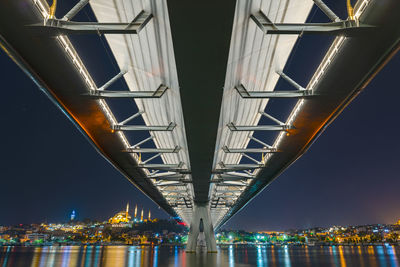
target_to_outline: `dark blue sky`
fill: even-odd
[[[293,165],[243,210],[227,223],[226,228],[257,230],[274,230],[318,226],[381,223],[391,223],[400,218],[400,178],[398,127],[400,89],[398,83],[398,74],[400,67],[400,55],[397,55],[359,96],[328,128],[305,155]],[[2,127],[0,134],[1,146],[0,175],[1,179],[0,196],[0,225],[7,224],[67,220],[70,212],[75,208],[78,218],[106,219],[124,207],[128,201],[132,206],[138,203],[140,207],[144,206],[146,212],[150,207],[155,217],[169,217],[133,186],[106,161],[101,157],[63,114],[52,104],[5,54],[0,52],[1,81],[3,92],[3,100],[0,106],[0,120]],[[306,84],[326,47],[326,41],[316,42],[306,39],[297,46],[296,53],[286,71],[302,84]],[[115,71],[109,58],[105,57],[104,48],[98,39],[75,39],[78,51],[84,54],[83,60],[99,85],[107,80]],[[323,19],[318,11],[314,19]]]

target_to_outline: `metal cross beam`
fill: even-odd
[[[166,198],[177,199],[188,197],[185,195],[167,195]]]
[[[179,186],[185,186],[188,184],[184,183],[178,181],[176,182],[174,181],[170,183],[170,181],[160,181],[160,183],[157,183],[156,186],[160,187],[164,187]]]
[[[186,190],[164,190],[160,189],[161,192],[164,193],[185,193],[188,191]]]
[[[185,213],[184,209],[191,209],[193,208],[191,203],[189,201],[189,204],[186,203],[181,201],[179,202],[174,203],[172,199],[171,204],[171,206],[177,208],[184,211],[182,212]],[[188,215],[191,216],[191,214]]]
[[[130,23],[109,23],[87,22],[78,22],[56,19],[50,19],[46,20],[44,24],[42,23],[31,25],[33,27],[39,29],[43,32],[49,35],[53,36],[60,35],[83,34],[138,34],[145,26],[151,19],[153,15],[142,10]]]
[[[227,179],[233,180],[238,179],[246,180],[249,179],[253,179],[257,176],[253,175],[245,174],[238,175],[230,173],[226,174],[219,174],[218,177],[224,179],[224,180]]]
[[[247,90],[241,83],[241,85],[234,87],[242,98],[252,99],[273,98],[305,98],[315,96],[315,94],[310,90],[302,90],[280,91],[247,91]]]
[[[212,180],[211,179],[211,183],[216,183],[227,182],[238,181],[242,181],[250,179],[254,179],[254,177],[247,177],[231,176],[225,176],[217,178],[216,178]]]
[[[227,202],[220,202],[216,205],[219,206],[221,206],[222,205],[226,207],[230,207],[233,206],[231,203]],[[213,207],[211,208],[215,208],[217,207]]]
[[[243,164],[237,164],[235,165],[231,164],[231,167],[224,167],[217,169],[216,169],[211,173],[215,174],[219,174],[238,171],[243,171],[251,169],[263,168],[263,166],[259,165],[256,167],[243,166]]]
[[[244,191],[242,190],[231,190],[227,189],[227,190],[218,189],[216,192],[217,194],[220,193],[241,193]]]
[[[124,151],[124,152],[133,153],[178,153],[181,149],[181,147],[177,146],[174,148],[144,148],[132,147],[125,150]]]
[[[168,88],[168,87],[164,85],[160,85],[158,89],[155,91],[116,91],[94,90],[90,90],[88,96],[92,97],[93,98],[101,98],[99,99],[106,98],[158,98],[162,97]]]
[[[231,176],[235,177],[250,178],[255,178],[255,176],[251,174],[247,173],[234,172],[230,172],[226,174],[218,174],[220,178],[229,177],[233,177]]]
[[[216,191],[214,195],[214,197],[224,197],[229,198],[236,197],[240,196],[240,195],[243,191],[234,192],[222,191]]]
[[[223,167],[227,169],[228,170],[235,170],[239,169],[244,170],[250,169],[261,168],[265,166],[262,164],[223,164]]]
[[[151,169],[162,170],[169,171],[177,169],[182,167],[183,165],[182,161],[181,163],[177,164],[139,164],[138,168],[144,168]]]
[[[251,126],[253,125],[245,126],[237,126],[232,122],[227,124],[228,128],[232,131],[285,131],[290,129],[294,129],[294,127],[290,125],[257,125]]]
[[[158,181],[175,181],[187,184],[188,183],[192,183],[192,181],[187,179],[184,179],[184,176],[181,176],[177,175],[173,177],[171,176],[172,177],[167,177],[151,178],[151,177],[149,178],[154,179]]]
[[[182,174],[178,174],[170,171],[163,173],[159,173],[157,172],[159,171],[155,172],[149,176],[147,177],[154,179],[158,179],[172,177],[183,177],[186,176]]]
[[[229,148],[226,146],[225,146],[221,149],[226,153],[273,153],[278,152],[278,150],[274,148]]]
[[[221,182],[216,184],[218,186],[246,186],[248,185],[244,182],[240,181],[225,181],[225,180]]]
[[[115,125],[112,125],[112,129],[115,131],[172,131],[176,126],[177,125],[173,122],[166,126],[156,126],[136,125],[123,125],[119,124]]]
[[[161,167],[157,168],[148,168],[150,169],[154,169],[160,171],[164,171],[173,172],[181,174],[191,174],[191,171],[187,169],[182,169],[182,168],[184,164],[182,161],[179,165],[175,165],[174,164],[175,168],[171,167],[165,168]],[[156,178],[154,177],[149,177],[152,178]],[[177,166],[179,167],[176,167]]]
[[[354,36],[368,34],[371,30],[375,30],[376,27],[369,25],[360,24],[353,20],[349,20],[336,22],[324,23],[272,23],[266,16],[262,11],[257,13],[250,16],[251,18],[257,25],[265,34],[321,34],[339,36]]]

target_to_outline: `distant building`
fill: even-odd
[[[72,221],[74,221],[76,217],[76,213],[74,209],[71,214],[70,219]]]
[[[399,219],[395,225],[400,225],[400,221]]]
[[[48,239],[48,235],[47,234],[33,233],[29,233],[31,234],[26,234],[25,237],[26,239],[31,241],[32,242],[43,240],[44,241]]]
[[[107,221],[111,224],[129,223],[131,221],[131,217],[129,214],[129,203],[128,203],[125,211],[121,211],[116,214]]]

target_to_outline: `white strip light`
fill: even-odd
[[[91,90],[96,90],[97,88],[95,84],[83,63],[69,40],[67,36],[56,36],[57,40],[61,43],[67,53],[78,70]],[[117,121],[106,102],[102,99],[97,101],[98,102],[105,115],[107,119],[111,125],[117,124]],[[42,2],[42,0],[34,0],[34,2],[41,13],[44,19],[48,18],[50,14],[45,6]],[[130,147],[130,145],[127,139],[123,133],[119,131],[118,134],[124,144],[126,149]],[[138,159],[138,157],[135,153],[134,159]]]
[[[319,81],[336,55],[346,39],[347,38],[342,36],[340,37],[336,37],[324,58],[307,86],[306,90],[313,90],[315,86]],[[288,118],[286,124],[288,125],[292,125],[297,116],[301,110],[301,109],[304,104],[305,100],[301,98],[297,103]],[[371,0],[364,0],[358,7],[355,13],[356,19],[357,21],[365,10]],[[278,136],[273,145],[274,148],[277,149],[286,133],[282,131]],[[266,163],[271,156],[271,154],[266,154],[264,163]],[[257,174],[260,170],[256,170],[253,174]]]

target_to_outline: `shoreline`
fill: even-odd
[[[285,247],[305,247],[303,246],[312,247],[331,247],[344,246],[348,247],[361,246],[365,247],[374,246],[400,246],[400,243],[340,243],[330,244],[326,243],[318,244],[283,244],[277,243],[273,244],[269,243],[224,243],[222,244],[217,244],[217,246],[222,248],[226,247],[235,246],[248,246]],[[102,246],[113,247],[111,246],[119,247],[124,246],[129,247],[133,246],[138,247],[185,247],[186,244],[111,244],[113,243],[107,244],[104,243],[100,244],[79,244],[67,243],[63,244],[58,242],[57,244],[0,244],[0,247],[70,247],[74,246],[78,247],[93,246]]]

